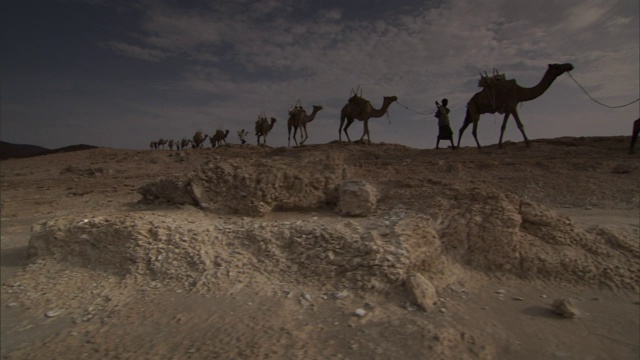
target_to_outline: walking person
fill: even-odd
[[[441,105],[437,100],[436,102],[437,110],[435,116],[438,120],[439,131],[437,139],[436,149],[439,149],[439,144],[440,140],[447,140],[451,141],[451,146],[453,150],[456,150],[455,146],[453,142],[453,132],[450,126],[449,119],[448,115],[450,111],[447,107],[448,103],[448,99],[444,98]]]

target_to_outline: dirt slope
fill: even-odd
[[[367,145],[335,143],[294,148],[276,148],[234,145],[187,151],[97,149],[2,161],[2,357],[13,359],[86,358],[300,359],[481,358],[637,359],[640,354],[638,285],[640,278],[640,157],[626,155],[628,137],[537,139],[531,148],[508,142],[505,148],[420,150],[392,144]],[[373,209],[362,217],[344,216],[335,211],[341,199],[340,185],[348,180],[361,180],[373,189]],[[553,299],[571,297],[580,315],[574,319],[562,318],[550,310]],[[421,302],[407,279],[419,275],[435,288],[435,297]]]

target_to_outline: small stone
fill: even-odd
[[[407,301],[404,305],[404,308],[409,311],[416,311],[418,309],[417,306],[416,306],[410,302]]]
[[[524,301],[524,298],[522,297],[513,297],[512,300],[517,301]]]
[[[18,303],[9,303],[8,306],[10,308],[18,306]]]
[[[371,310],[375,308],[375,304],[370,302],[366,302],[364,306],[367,309]]]
[[[437,291],[434,285],[422,275],[418,273],[414,273],[409,276],[407,280],[408,286],[413,299],[410,299],[426,311],[429,311],[438,301]]]
[[[355,315],[359,317],[363,317],[367,314],[366,310],[362,309],[363,308],[359,308],[355,310]]]
[[[495,293],[501,295],[505,293],[507,291],[502,289],[501,289],[496,291],[495,292]]]
[[[58,316],[64,312],[64,309],[62,309],[58,308],[58,309],[51,310],[46,312],[45,315],[45,316],[49,318]]]
[[[541,294],[543,295],[540,295],[541,298],[547,298],[547,295]]]
[[[349,291],[345,289],[339,292],[335,293],[335,298],[339,299],[343,299],[349,296]]]
[[[441,308],[438,310],[442,313],[446,313],[447,311],[447,309],[445,308]]]
[[[579,313],[572,299],[566,298],[558,298],[560,299],[555,299],[551,306],[554,312],[559,315],[569,318],[574,318],[578,317]]]
[[[593,301],[599,302],[602,301],[602,298],[600,297],[594,297],[590,299]]]

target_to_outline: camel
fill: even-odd
[[[297,130],[298,126],[295,126],[296,119],[298,115],[298,113],[302,112],[305,110],[300,106],[296,105],[289,110],[288,114],[289,116],[287,121],[288,137],[288,145],[290,148],[290,140],[291,130],[293,126],[294,128],[294,143],[295,141],[297,146],[298,145],[296,140],[295,139],[295,134]],[[301,135],[302,137],[302,133],[301,131]]]
[[[630,146],[629,149],[629,155],[631,155],[635,153],[635,145],[637,141],[640,131],[640,118],[639,118],[633,122],[632,135]]]
[[[197,131],[193,138],[192,144],[193,148],[202,148],[204,141],[207,139],[208,135],[202,133],[204,132],[201,131]]]
[[[303,145],[308,138],[308,132],[307,134],[306,124],[313,121],[316,115],[319,111],[323,109],[322,106],[314,105],[311,115],[307,115],[305,110],[302,108],[295,108],[296,110],[291,112],[287,123],[289,136],[288,139],[288,146],[290,146],[291,130],[293,126],[293,130],[294,128],[293,138],[296,145],[298,145],[296,138],[296,134],[299,127],[301,129],[300,134],[301,138],[300,145]]]
[[[216,146],[216,145],[221,146],[221,142],[223,142],[227,145],[226,138],[229,132],[229,130],[223,131],[219,129],[217,130],[216,130],[215,134],[210,137],[210,140],[212,148]]]
[[[369,118],[379,118],[386,114],[390,105],[398,99],[396,96],[385,96],[383,99],[383,103],[380,109],[374,109],[369,101],[357,95],[353,95],[349,100],[347,104],[342,108],[341,113],[339,133],[339,139],[341,142],[341,134],[343,125],[346,119],[347,122],[344,131],[349,142],[351,141],[347,131],[348,127],[356,120],[364,121],[364,131],[360,140],[361,142],[366,134],[368,143],[370,143],[370,138],[368,124]]]
[[[179,141],[180,147],[180,148],[184,150],[184,149],[188,149],[189,145],[192,144],[192,141],[188,139],[184,138],[183,138]]]
[[[157,142],[155,141],[151,141],[149,147],[152,149],[157,149]]]
[[[241,131],[238,131],[237,134],[242,145],[246,143],[246,139],[245,139],[249,134],[245,129],[241,129]]]
[[[257,144],[260,145],[260,137],[263,137],[263,145],[266,145],[266,139],[267,135],[272,129],[276,121],[276,118],[271,117],[271,123],[264,116],[260,116],[256,122],[255,128],[255,132],[257,137]]]
[[[168,141],[168,146],[171,151],[173,150],[174,144],[174,140],[172,139]]]
[[[166,140],[162,138],[160,138],[157,142],[158,149],[160,147],[162,147],[163,150],[165,148],[164,145],[167,144],[167,140]]]
[[[472,96],[467,105],[465,120],[459,131],[458,147],[459,147],[461,138],[466,128],[471,124],[473,124],[472,132],[478,148],[481,148],[477,138],[477,126],[481,114],[497,112],[504,115],[499,141],[499,147],[502,148],[502,141],[507,121],[512,114],[517,125],[524,138],[527,148],[531,145],[525,133],[524,128],[517,111],[517,105],[522,102],[533,100],[541,96],[559,76],[566,72],[573,70],[573,65],[568,63],[564,64],[549,64],[547,70],[539,83],[533,87],[527,88],[519,86],[514,79],[497,81],[493,87],[486,87],[481,91]]]

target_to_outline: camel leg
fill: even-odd
[[[308,134],[306,129],[306,125],[302,125],[301,128],[301,140],[300,145],[303,145],[304,143],[308,138]]]
[[[293,137],[295,145],[297,146],[299,145],[296,138],[297,134],[298,128],[297,126],[294,126],[294,130]]]
[[[475,109],[468,105],[463,125],[462,126],[459,131],[458,147],[460,147],[461,138],[466,128],[471,124],[473,124],[472,133],[476,142],[478,148],[480,149],[481,147],[477,138],[477,126],[479,119],[479,115]]]
[[[341,141],[341,136],[342,132],[345,119],[341,117],[340,121],[339,134],[339,140],[341,143],[342,139]],[[345,131],[346,133],[346,128]]]
[[[517,124],[518,128],[522,134],[523,136],[527,147],[530,147],[530,142],[526,135],[524,128],[524,126],[519,117],[519,116],[518,112],[514,109],[513,114],[513,116]]]
[[[371,143],[369,133],[368,124],[368,120],[364,120],[364,125],[363,134],[361,137],[360,141],[362,141],[364,139],[365,135],[367,136],[367,140],[369,144]]]
[[[460,144],[462,136],[464,132],[469,125],[470,123],[465,121],[459,131],[458,145],[456,146],[460,147]]]
[[[304,142],[304,128],[301,124],[300,129],[300,140],[299,145],[302,146]]]
[[[477,127],[478,123],[477,121],[473,123],[472,132],[472,134],[476,142],[478,148],[480,149],[481,147],[477,138]]]
[[[349,142],[351,142],[350,138],[348,134],[347,130],[349,127],[354,121],[353,119],[347,119],[347,123],[345,127],[344,128],[345,135],[346,135]]]
[[[434,149],[439,149],[439,145],[440,139],[438,136],[437,141],[436,148]]]
[[[508,111],[504,116],[502,125],[501,126],[501,131],[499,139],[499,148],[500,148],[504,147],[502,145],[503,136],[506,129],[506,125],[508,121],[510,114]],[[514,118],[516,117],[514,112]]]

